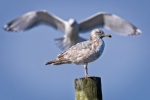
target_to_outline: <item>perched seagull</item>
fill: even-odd
[[[103,40],[101,39],[104,37],[111,37],[111,35],[109,34],[104,34],[104,32],[103,31],[98,29],[94,29],[91,33],[90,38],[90,40],[78,43],[75,45],[74,45],[67,50],[58,55],[58,57],[54,60],[46,62],[45,65],[51,64],[56,65],[65,64],[69,64],[73,63],[79,65],[84,65],[85,76],[88,77],[88,69],[87,67],[88,63],[92,62],[99,58],[101,55],[104,49],[104,47],[105,45]]]
[[[140,29],[139,29],[130,23],[119,17],[113,14],[107,13],[98,13],[78,23],[77,21],[73,19],[69,19],[68,21],[64,21],[64,20],[56,16],[45,11],[31,11],[33,12],[29,12],[20,17],[15,19],[4,26],[4,29],[8,31],[18,32],[27,30],[32,28],[38,25],[42,24],[46,24],[51,26],[58,30],[62,31],[65,33],[63,37],[55,39],[56,43],[61,49],[65,50],[79,42],[81,42],[87,40],[79,36],[79,33],[82,32],[82,33],[85,32],[90,31],[96,27],[101,26],[99,27],[104,27],[117,33],[128,36],[135,35],[133,36],[140,35],[141,33]]]

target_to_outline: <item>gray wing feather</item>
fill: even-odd
[[[72,46],[72,47],[58,55],[58,58],[61,59],[67,59],[74,60],[78,58],[87,56],[89,52],[87,51],[90,51],[91,47],[91,43],[88,41],[84,42],[77,43],[77,44]]]
[[[55,28],[56,29],[63,31],[64,31],[65,27],[65,21],[53,15],[48,13],[45,11],[32,11],[34,12],[29,12],[18,18],[10,22],[4,26],[4,29],[8,31],[22,31],[26,30],[31,29],[31,28],[43,23],[46,24],[47,24]]]
[[[80,50],[84,49],[92,47],[91,46],[90,47],[91,43],[92,42],[86,41],[78,43],[77,44],[72,46],[69,50]]]
[[[104,21],[103,14],[99,13],[101,14],[97,14],[90,17],[84,20],[79,23],[79,31],[81,32],[85,32],[93,29],[100,26],[104,26]]]
[[[105,27],[105,28],[121,34],[124,35],[137,35],[141,34],[141,31],[136,27],[130,23],[119,17],[113,14],[105,13],[98,13],[86,19],[79,23],[79,31],[81,32],[85,32],[93,29],[97,27]]]

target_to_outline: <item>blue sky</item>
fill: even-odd
[[[149,8],[150,0],[124,0],[126,1],[118,0],[114,0],[74,1],[65,0],[64,2],[55,0],[45,0],[41,1],[33,0],[12,0],[14,1],[6,0],[0,0],[1,13],[0,18],[1,20],[0,25],[2,26],[13,19],[20,16],[25,13],[36,10],[46,10],[51,13],[65,20],[72,18],[76,19],[78,22],[98,12],[106,12],[113,13],[123,18],[132,23],[142,30],[142,35],[135,37],[126,37],[115,34],[114,32],[103,29],[103,31],[112,35],[112,39],[104,38],[105,44],[105,49],[101,57],[97,61],[93,62],[88,65],[89,71],[89,75],[94,76],[98,76],[102,78],[102,84],[103,100],[150,100],[150,53],[149,36],[150,38],[149,29],[150,24],[149,19],[150,14],[149,12],[150,6]],[[42,25],[25,32],[19,33],[13,33],[4,31],[1,27],[0,32],[0,96],[0,100],[57,100],[61,99],[66,100],[75,100],[74,85],[74,79],[77,78],[84,76],[83,66],[72,65],[48,66],[43,65],[46,61],[54,59],[61,51],[54,43],[54,39],[58,38],[63,36],[63,33],[52,28],[47,26]],[[89,39],[90,32],[85,34],[81,34],[82,37]]]

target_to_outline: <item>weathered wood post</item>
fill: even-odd
[[[85,78],[86,77],[82,78],[76,78],[75,81],[75,90],[76,100],[102,100],[102,95],[101,82],[101,78],[99,77],[89,77]]]

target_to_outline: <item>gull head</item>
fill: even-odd
[[[70,26],[74,26],[76,23],[76,21],[75,20],[71,18],[71,20],[70,18],[68,22]]]
[[[111,38],[112,36],[109,34],[104,33],[102,30],[98,29],[94,29],[91,33],[91,37],[94,38],[94,37],[98,38],[96,37],[100,38],[107,37]]]

